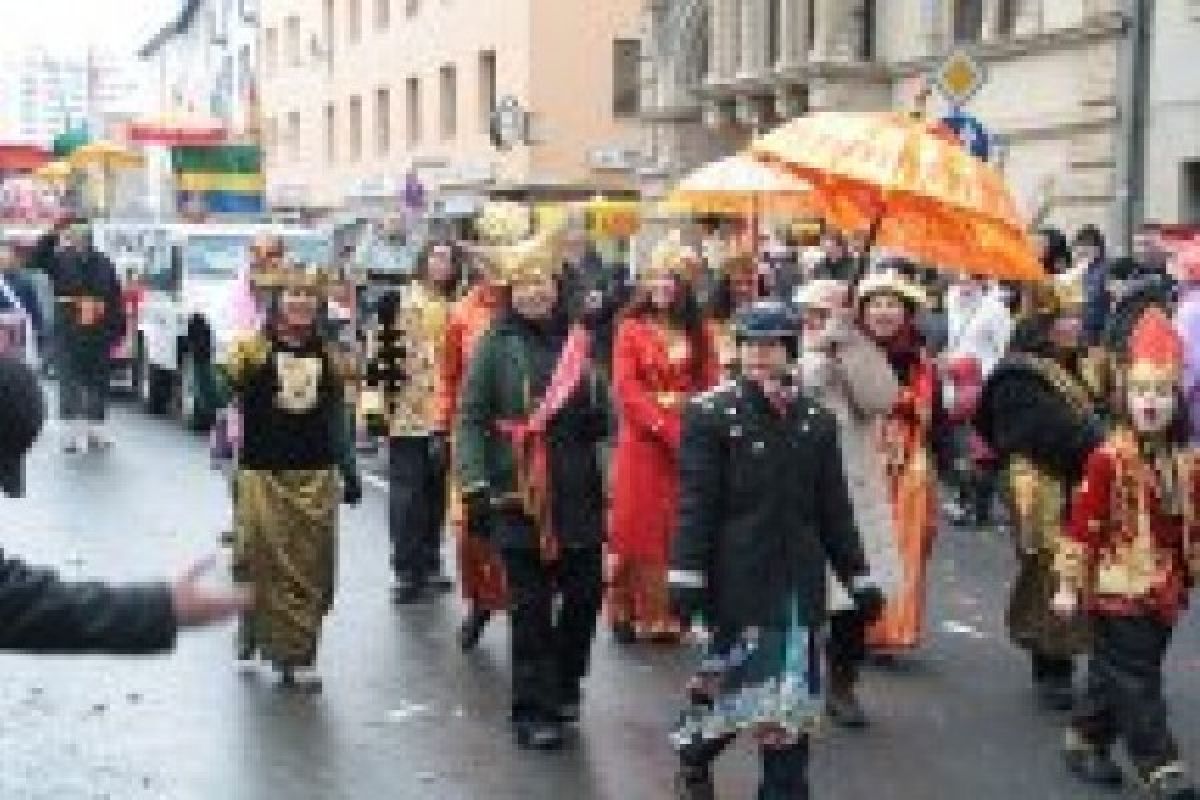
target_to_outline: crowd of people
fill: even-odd
[[[1199,485],[1193,429],[1200,348],[1200,252],[1169,261],[1141,233],[1129,259],[1109,259],[1099,230],[1038,232],[1047,280],[1026,285],[989,281],[871,253],[867,236],[825,232],[818,252],[775,237],[745,249],[666,234],[635,275],[603,263],[581,235],[548,226],[534,232],[520,209],[502,203],[484,212],[477,241],[431,241],[410,281],[385,293],[365,324],[362,359],[350,363],[323,331],[321,305],[329,276],[315,265],[286,265],[272,236],[258,240],[244,276],[245,321],[227,356],[209,358],[199,380],[231,458],[234,570],[255,600],[249,608],[228,597],[222,612],[240,611],[237,659],[270,664],[286,686],[320,686],[316,669],[321,624],[333,604],[338,504],[358,502],[363,492],[355,455],[355,417],[386,442],[393,600],[399,607],[426,602],[453,585],[442,559],[442,531],[450,527],[465,611],[458,637],[463,650],[475,647],[496,614],[508,615],[513,735],[521,748],[555,750],[582,719],[591,649],[602,619],[622,647],[704,637],[705,650],[670,738],[679,753],[678,797],[713,798],[712,763],[736,736],[748,733],[762,750],[762,800],[808,797],[808,738],[822,717],[855,729],[870,722],[857,690],[865,661],[906,659],[923,645],[930,560],[941,524],[1008,527],[1017,556],[1007,621],[1013,642],[1028,652],[1035,698],[1046,709],[1069,713],[1064,754],[1069,771],[1090,785],[1122,782],[1112,746],[1124,743],[1142,784],[1163,800],[1197,798],[1167,724],[1162,660],[1200,570]],[[78,311],[61,336],[80,348],[109,328],[110,288],[67,246],[65,255],[41,254],[61,302]],[[101,420],[87,358],[64,362],[62,419]]]

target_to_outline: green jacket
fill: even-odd
[[[486,489],[494,501],[506,500],[517,491],[515,455],[509,439],[497,429],[498,422],[525,420],[536,408],[556,365],[565,340],[565,326],[552,333],[538,332],[516,318],[500,319],[482,337],[472,357],[463,390],[455,432],[457,470],[464,492]],[[580,490],[591,495],[596,443],[608,433],[608,387],[594,365],[583,377],[573,394],[547,427],[551,453],[551,471],[556,493]]]

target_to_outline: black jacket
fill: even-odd
[[[144,654],[166,651],[174,646],[177,627],[169,589],[164,584],[115,588],[96,583],[65,583],[50,571],[33,568],[18,560],[6,558],[0,551],[0,649],[44,653],[93,653]]]
[[[81,351],[78,356],[88,358],[107,354],[107,349],[124,335],[126,322],[121,295],[121,283],[113,262],[103,253],[90,247],[80,252],[70,253],[56,250],[58,238],[55,234],[47,234],[38,241],[28,261],[29,268],[43,271],[49,276],[56,299],[81,296],[94,297],[104,302],[104,318],[100,325],[82,329],[61,306],[56,309],[56,324],[70,346]]]
[[[771,626],[787,623],[790,598],[796,598],[800,619],[811,625],[819,624],[826,612],[826,576],[829,565],[845,585],[868,570],[844,477],[835,418],[803,395],[792,401],[785,418],[775,413],[757,384],[743,379],[694,398],[685,409],[680,455],[680,493],[678,527],[671,562],[671,583],[704,586],[709,589],[716,627],[738,630],[750,625]]]

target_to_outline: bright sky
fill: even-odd
[[[81,51],[89,45],[118,52],[133,53],[169,20],[179,7],[181,0],[0,0],[0,61],[23,52],[31,46],[43,46],[55,53]]]

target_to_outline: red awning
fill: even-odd
[[[178,121],[163,120],[135,122],[129,125],[127,139],[133,143],[173,146],[221,144],[226,140],[228,132],[224,124],[218,121]]]
[[[53,159],[49,150],[34,145],[16,144],[0,144],[0,170],[7,171],[32,171]]]

